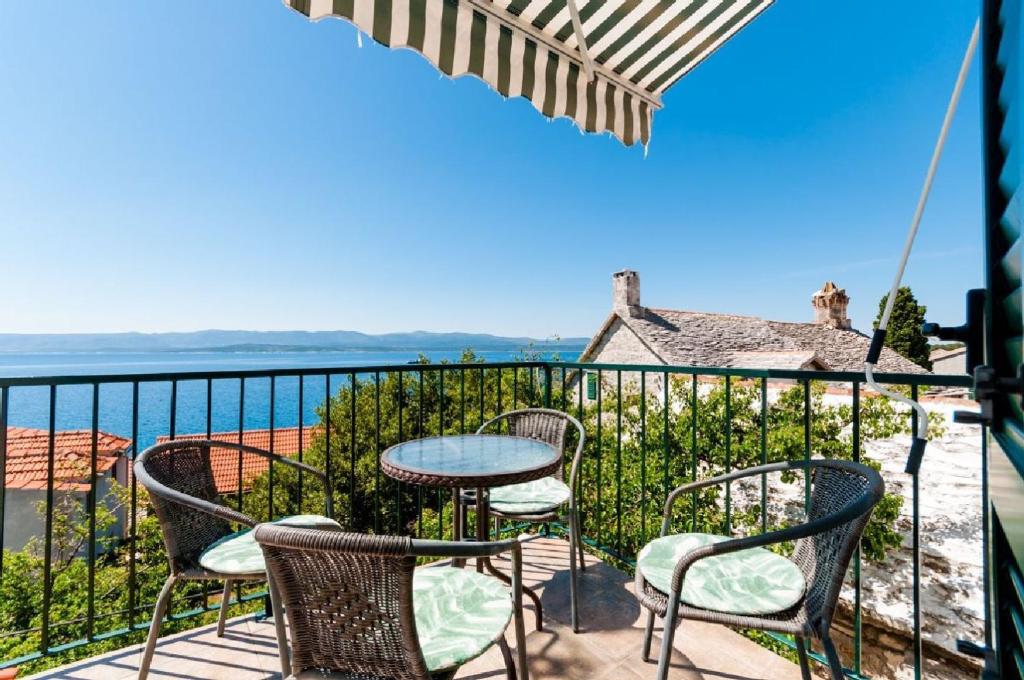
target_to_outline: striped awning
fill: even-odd
[[[284,0],[285,4],[314,20],[330,17],[345,18],[382,45],[415,49],[448,76],[476,75],[506,97],[523,96],[548,118],[567,117],[588,132],[611,132],[628,146],[639,141],[646,145],[650,137],[653,111],[661,107],[661,94],[769,6],[773,0]]]

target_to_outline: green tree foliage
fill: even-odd
[[[524,367],[494,368],[468,350],[459,361],[471,368],[445,370],[446,362],[432,368],[424,357],[418,364],[382,374],[370,373],[345,378],[330,401],[318,409],[320,420],[317,433],[303,455],[303,462],[331,474],[335,515],[347,528],[378,533],[411,533],[442,538],[449,531],[429,518],[450,503],[450,492],[398,483],[380,472],[379,456],[387,448],[402,441],[434,435],[471,433],[500,412],[543,403],[542,372]],[[255,481],[252,492],[244,500],[243,511],[257,519],[300,512],[322,513],[326,503],[320,481],[283,466],[275,466],[274,470]],[[531,351],[519,357],[524,361],[536,359]],[[426,522],[438,533],[424,531]]]
[[[156,598],[168,573],[168,562],[155,516],[139,514],[134,552],[130,541],[107,534],[115,526],[119,512],[122,516],[130,506],[130,490],[116,485],[97,505],[96,519],[97,551],[93,572],[92,633],[98,637],[128,628],[130,606],[136,610],[131,622],[137,629],[123,636],[113,637],[38,659],[30,658],[40,650],[44,608],[45,538],[36,536],[20,551],[4,550],[2,577],[0,581],[0,661],[29,657],[19,668],[24,675],[143,641]],[[49,648],[88,638],[90,613],[88,542],[91,530],[83,496],[59,491],[54,498],[49,601]],[[204,583],[191,581],[176,586],[172,609],[177,613],[204,606]],[[166,622],[161,632],[168,634],[215,619],[214,611],[197,618]],[[217,604],[219,591],[214,583],[208,603]],[[145,491],[139,488],[138,508],[146,508]],[[45,516],[45,502],[37,507],[41,516]]]
[[[648,384],[645,398],[635,377],[624,373],[621,388],[621,410],[614,377],[604,376],[600,402],[579,403],[575,372],[551,371],[550,404],[577,416],[585,425],[587,440],[580,491],[586,533],[601,545],[629,558],[658,532],[665,491],[690,480],[768,462],[803,458],[805,439],[805,396],[810,408],[810,444],[813,457],[852,458],[852,406],[826,403],[824,383],[811,383],[806,396],[802,385],[776,391],[767,402],[764,451],[761,446],[761,389],[759,381],[693,382],[687,375],[670,378],[668,411],[661,392]],[[379,456],[388,446],[416,437],[476,431],[480,424],[506,410],[544,404],[544,379],[542,369],[489,367],[469,352],[461,359],[480,368],[442,371],[412,368],[384,375],[366,374],[344,382],[321,412],[320,428],[304,455],[304,462],[331,472],[336,518],[352,530],[382,533],[404,533],[437,538],[450,537],[450,491],[403,485],[380,473]],[[760,517],[760,494],[731,490],[727,505],[723,489],[711,488],[678,504],[677,530],[727,531],[726,518],[735,532],[746,533],[780,525],[791,517]],[[306,475],[300,484],[296,471],[279,466],[259,480],[245,500],[244,511],[259,518],[324,510],[324,496],[318,481]],[[862,443],[909,433],[909,417],[887,399],[867,394],[861,399],[860,434]],[[878,561],[901,540],[894,527],[902,500],[891,494],[877,508],[865,536],[865,557]],[[803,476],[789,475],[783,481],[803,490]],[[567,457],[576,443],[570,440]]]
[[[658,534],[666,492],[689,481],[769,462],[803,459],[805,447],[805,397],[810,407],[809,430],[812,457],[852,459],[852,406],[825,403],[825,385],[817,383],[785,389],[766,401],[765,420],[762,424],[760,381],[703,382],[680,376],[669,379],[670,406],[666,413],[660,387],[643,398],[633,386],[623,390],[621,426],[616,391],[605,388],[600,412],[595,404],[583,410],[588,442],[584,466],[582,501],[585,531],[601,543],[628,557]],[[777,528],[794,518],[785,515],[761,517],[760,479],[728,488],[712,487],[680,500],[675,507],[672,530],[747,534]],[[860,434],[862,443],[909,432],[909,419],[887,399],[873,396],[861,399]],[[883,560],[887,551],[902,542],[894,527],[903,499],[889,494],[876,509],[865,535],[864,554],[869,560]],[[783,475],[781,481],[804,490],[803,475]],[[762,426],[765,433],[765,446],[761,445]],[[769,509],[778,504],[767,498]]]
[[[925,322],[926,306],[919,305],[909,286],[901,286],[898,291],[886,334],[885,346],[889,347],[903,356],[926,369],[931,369],[930,350],[928,340],[921,331],[921,327]],[[879,301],[879,311],[873,326],[877,328],[888,299],[888,293]]]

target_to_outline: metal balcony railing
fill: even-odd
[[[759,463],[821,454],[861,460],[865,429],[908,428],[913,414],[884,407],[863,388],[864,374],[855,373],[593,364],[551,361],[501,363],[429,364],[179,373],[0,378],[0,540],[5,546],[0,562],[0,626],[0,668],[21,665],[36,670],[139,640],[168,567],[156,528],[145,510],[145,496],[125,466],[102,466],[101,433],[119,434],[131,442],[123,454],[127,460],[160,438],[233,432],[239,442],[248,431],[265,429],[270,450],[280,445],[283,429],[299,427],[297,456],[326,471],[335,491],[337,519],[350,530],[450,537],[450,491],[408,486],[380,475],[379,456],[392,443],[425,436],[471,432],[491,417],[514,408],[545,406],[567,411],[585,423],[588,439],[579,491],[584,533],[591,547],[630,567],[638,549],[656,535],[666,493],[683,482]],[[784,519],[772,514],[767,479],[756,490],[727,488],[694,497],[682,506],[678,530],[748,533],[764,531]],[[235,488],[225,493],[224,501],[257,517],[322,509],[311,485],[284,469],[249,473],[238,456]],[[915,673],[923,669],[919,481],[912,479],[912,627]],[[166,631],[197,624],[219,607],[219,593],[193,584],[179,589]],[[861,554],[858,550],[852,569],[850,676],[862,675]],[[903,386],[915,396],[931,388],[970,388],[969,377],[887,374],[879,382]],[[8,426],[41,429],[42,451],[26,452]],[[61,451],[59,432],[75,429],[88,433],[85,452]],[[15,483],[30,465],[45,465],[44,483],[30,488]],[[39,530],[27,545],[14,545],[11,532],[36,520]],[[238,590],[238,599],[255,608],[264,595],[257,585]],[[806,500],[811,479],[789,480]]]

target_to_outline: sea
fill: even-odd
[[[425,355],[432,363],[459,361],[462,351],[432,351],[200,352],[0,353],[0,377],[8,377],[200,372],[308,368],[338,368],[408,364]],[[239,379],[213,380],[211,388],[210,427],[213,432],[269,428],[272,414],[275,428],[317,424],[317,408],[324,403],[328,388],[333,394],[352,379],[347,375],[333,375],[328,386],[322,375],[303,378],[301,388],[297,377],[275,379],[273,408],[271,408],[269,378],[246,379],[241,395]],[[96,397],[99,430],[135,440],[138,451],[154,443],[158,435],[170,434],[172,393],[170,382],[140,383],[137,431],[134,427],[132,384],[101,384]],[[205,379],[179,381],[176,392],[173,425],[176,435],[203,433],[207,430],[207,384]],[[49,387],[12,387],[9,393],[8,426],[49,429],[51,420]],[[92,428],[93,387],[89,385],[58,386],[52,417],[55,430]],[[521,359],[519,351],[478,351],[477,356],[490,363]],[[565,360],[574,360],[581,348],[561,348],[558,355]],[[362,374],[360,380],[372,379],[372,374]]]

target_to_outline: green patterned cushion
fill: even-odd
[[[557,508],[568,501],[570,497],[570,488],[563,482],[550,476],[533,481],[490,489],[490,506],[494,509],[507,514],[532,514],[550,511]]]
[[[471,570],[446,567],[429,567],[415,570],[413,581],[413,604],[417,631],[427,667],[432,673],[458,667],[486,651],[504,632],[511,618],[513,609],[510,591],[502,582]]]
[[[199,562],[203,568],[225,575],[251,575],[265,572],[264,556],[254,537],[251,528],[224,537],[212,545],[200,555]],[[340,525],[329,518],[317,515],[298,515],[282,518],[271,523],[297,527],[304,527],[324,529],[341,529]]]
[[[693,606],[726,613],[757,615],[783,611],[798,603],[805,593],[805,579],[799,568],[791,561],[764,548],[753,548],[732,553],[700,559],[689,568],[685,576],[680,600]],[[714,543],[729,540],[729,537],[706,534],[689,533],[662,537],[647,544],[640,552],[637,559],[637,566],[651,586],[665,593],[670,592],[673,571],[680,558],[698,548]]]

